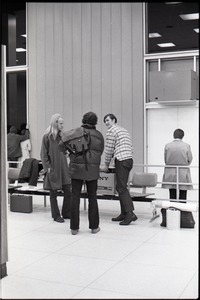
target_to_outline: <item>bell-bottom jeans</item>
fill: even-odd
[[[50,201],[52,218],[55,219],[60,216],[62,215],[63,218],[70,218],[71,210],[71,202],[72,200],[71,185],[69,184],[61,186],[64,193],[63,202],[62,206],[61,213],[60,212],[57,199],[57,190],[50,190]]]
[[[97,199],[97,180],[93,180],[91,181],[85,181],[86,187],[87,187],[88,201],[88,210],[89,228],[92,229],[97,229],[99,225],[99,213]],[[76,179],[72,179],[72,200],[71,211],[70,228],[73,230],[77,230],[79,229],[80,221],[80,202],[81,192],[84,180]]]

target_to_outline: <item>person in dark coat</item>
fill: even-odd
[[[49,190],[50,192],[50,201],[52,218],[57,222],[63,223],[65,219],[70,219],[71,203],[71,180],[69,174],[69,169],[66,155],[59,151],[58,144],[60,142],[63,129],[63,119],[60,114],[54,114],[51,118],[51,122],[44,135],[42,141],[41,150],[40,154],[43,166],[45,176],[44,181],[44,189]],[[63,189],[64,195],[61,213],[58,206],[57,197],[57,191]]]
[[[164,160],[166,165],[176,166],[188,166],[191,164],[193,157],[190,145],[182,141],[184,135],[184,131],[178,127],[173,134],[174,140],[169,143],[165,145],[164,152]],[[193,189],[192,183],[191,176],[190,168],[184,167],[179,169],[179,176],[178,181],[183,184],[179,184],[179,191],[177,195],[177,188],[176,184],[177,180],[177,171],[176,167],[165,167],[164,171],[163,178],[162,188],[166,188],[169,189],[169,195],[170,199],[178,199],[187,200],[187,190]]]
[[[71,213],[70,226],[72,235],[78,234],[80,219],[79,212],[81,192],[84,181],[87,187],[88,199],[89,203],[88,210],[89,227],[92,233],[96,233],[100,231],[99,222],[99,213],[97,199],[97,183],[100,176],[99,170],[101,161],[101,156],[103,152],[104,148],[104,139],[102,134],[96,128],[97,121],[98,119],[96,114],[92,112],[87,112],[89,113],[84,114],[81,127],[84,128],[86,133],[90,136],[90,140],[89,149],[83,154],[76,154],[71,152],[69,155],[70,159],[69,167],[72,184],[72,200]],[[71,131],[62,133],[65,137],[69,134],[71,134]],[[74,135],[76,135],[76,130],[74,130]],[[81,128],[79,127],[77,131]]]
[[[24,135],[21,135],[16,132],[18,132],[16,126],[12,126],[11,125],[10,130],[7,136],[7,149],[8,161],[18,161],[19,159],[22,155],[21,146],[21,142],[26,140],[29,139],[30,134],[28,129],[25,129],[25,131]],[[10,163],[10,167],[17,167],[17,164],[13,163]]]

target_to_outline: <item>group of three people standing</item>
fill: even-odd
[[[103,120],[108,129],[106,134],[105,153],[105,163],[104,167],[100,168],[101,159],[104,149],[104,139],[102,134],[96,128],[98,118],[94,112],[87,112],[83,117],[81,126],[90,136],[90,142],[89,151],[84,155],[78,155],[72,152],[68,153],[58,146],[62,140],[63,134],[67,135],[69,132],[63,132],[63,119],[59,113],[52,116],[50,125],[43,136],[41,150],[41,158],[44,170],[44,189],[50,190],[50,201],[52,218],[58,222],[64,222],[64,219],[70,219],[70,228],[73,235],[78,233],[80,222],[80,200],[83,183],[86,183],[89,204],[88,211],[89,227],[92,233],[96,233],[100,231],[99,222],[99,213],[97,199],[98,180],[100,176],[100,171],[107,172],[112,161],[114,160],[116,180],[116,189],[119,195],[120,207],[120,212],[119,216],[112,218],[112,221],[118,221],[120,225],[129,225],[132,221],[136,221],[137,217],[134,213],[134,205],[127,186],[130,172],[133,166],[133,149],[130,135],[126,129],[117,125],[117,120],[116,116],[110,113],[104,116]],[[176,195],[176,168],[166,166],[175,165],[190,165],[192,161],[192,152],[189,144],[183,142],[184,132],[182,129],[176,129],[173,134],[174,140],[165,146],[164,157],[166,167],[164,171],[162,188],[169,188],[169,199],[175,199],[177,198],[186,200],[187,194],[187,189],[191,189],[192,185],[180,185],[180,190],[179,195]],[[180,168],[179,182],[191,183],[190,168]],[[63,190],[64,196],[62,208],[60,213],[57,200],[57,190]],[[69,153],[69,166],[67,159]]]
[[[116,185],[116,189],[119,195],[121,211],[120,215],[116,218],[112,218],[112,221],[119,221],[121,225],[128,225],[133,221],[137,220],[137,216],[133,212],[134,208],[132,200],[127,187],[128,178],[133,165],[133,151],[131,137],[127,130],[117,125],[117,118],[112,114],[107,114],[104,118],[104,122],[108,128],[106,136],[105,151],[105,166],[100,169],[101,159],[104,149],[104,138],[101,132],[96,129],[98,118],[94,112],[87,112],[83,117],[81,126],[90,136],[90,140],[89,151],[86,152],[87,168],[86,168],[84,155],[78,155],[61,151],[59,144],[62,140],[64,120],[60,114],[54,114],[51,118],[50,125],[43,136],[41,150],[41,158],[44,170],[44,188],[50,190],[50,201],[52,218],[58,222],[64,222],[64,219],[70,219],[70,228],[73,235],[77,234],[80,226],[80,200],[83,183],[85,183],[87,188],[88,198],[89,203],[88,208],[89,227],[92,233],[96,233],[100,231],[99,222],[99,212],[97,200],[97,196],[98,180],[100,176],[100,170],[108,173],[110,162],[114,159],[115,163]],[[64,194],[62,209],[60,214],[57,199],[57,190],[63,190]],[[68,154],[69,154],[69,166],[67,159]]]

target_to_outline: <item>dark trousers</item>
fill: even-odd
[[[181,199],[186,200],[187,198],[187,190],[179,190],[179,198],[177,199]],[[170,200],[171,199],[176,199],[177,195],[177,193],[176,189],[169,189]],[[181,202],[187,202],[185,201],[178,201]]]
[[[134,207],[127,185],[129,177],[129,174],[132,168],[133,164],[133,160],[131,159],[120,161],[116,159],[115,160],[115,164],[116,182],[116,189],[119,195],[120,202],[121,212],[122,213],[124,214],[134,210]]]
[[[97,180],[93,180],[91,181],[85,181],[87,189],[88,199],[88,211],[89,227],[90,229],[94,229],[98,228],[99,224],[99,213],[97,199]],[[83,180],[76,179],[72,179],[72,201],[71,212],[70,227],[73,231],[79,229],[80,219],[80,199],[83,182]]]
[[[57,190],[50,190],[50,201],[52,218],[55,219],[61,215],[64,217],[62,218],[68,218],[70,217],[71,209],[71,198],[72,200],[71,186],[69,183],[68,185],[64,185],[63,184],[62,189],[64,193],[63,202],[61,212],[61,214],[58,206],[57,195]]]

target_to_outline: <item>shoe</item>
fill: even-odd
[[[97,227],[99,228],[93,229],[92,228],[91,233],[95,234],[99,232],[100,231],[100,227]]]
[[[118,224],[123,225],[129,225],[132,221],[136,221],[138,219],[136,215],[132,212],[128,213],[125,215],[124,221],[123,221]]]
[[[123,221],[125,217],[125,215],[121,213],[118,217],[112,218],[112,221]]]
[[[76,235],[78,232],[78,230],[72,230],[71,228],[71,233],[72,235]]]
[[[160,226],[165,227],[166,227],[166,223],[162,222],[160,225]]]
[[[60,217],[55,218],[54,221],[61,223],[65,222],[64,221],[64,219],[63,218],[59,216]]]

